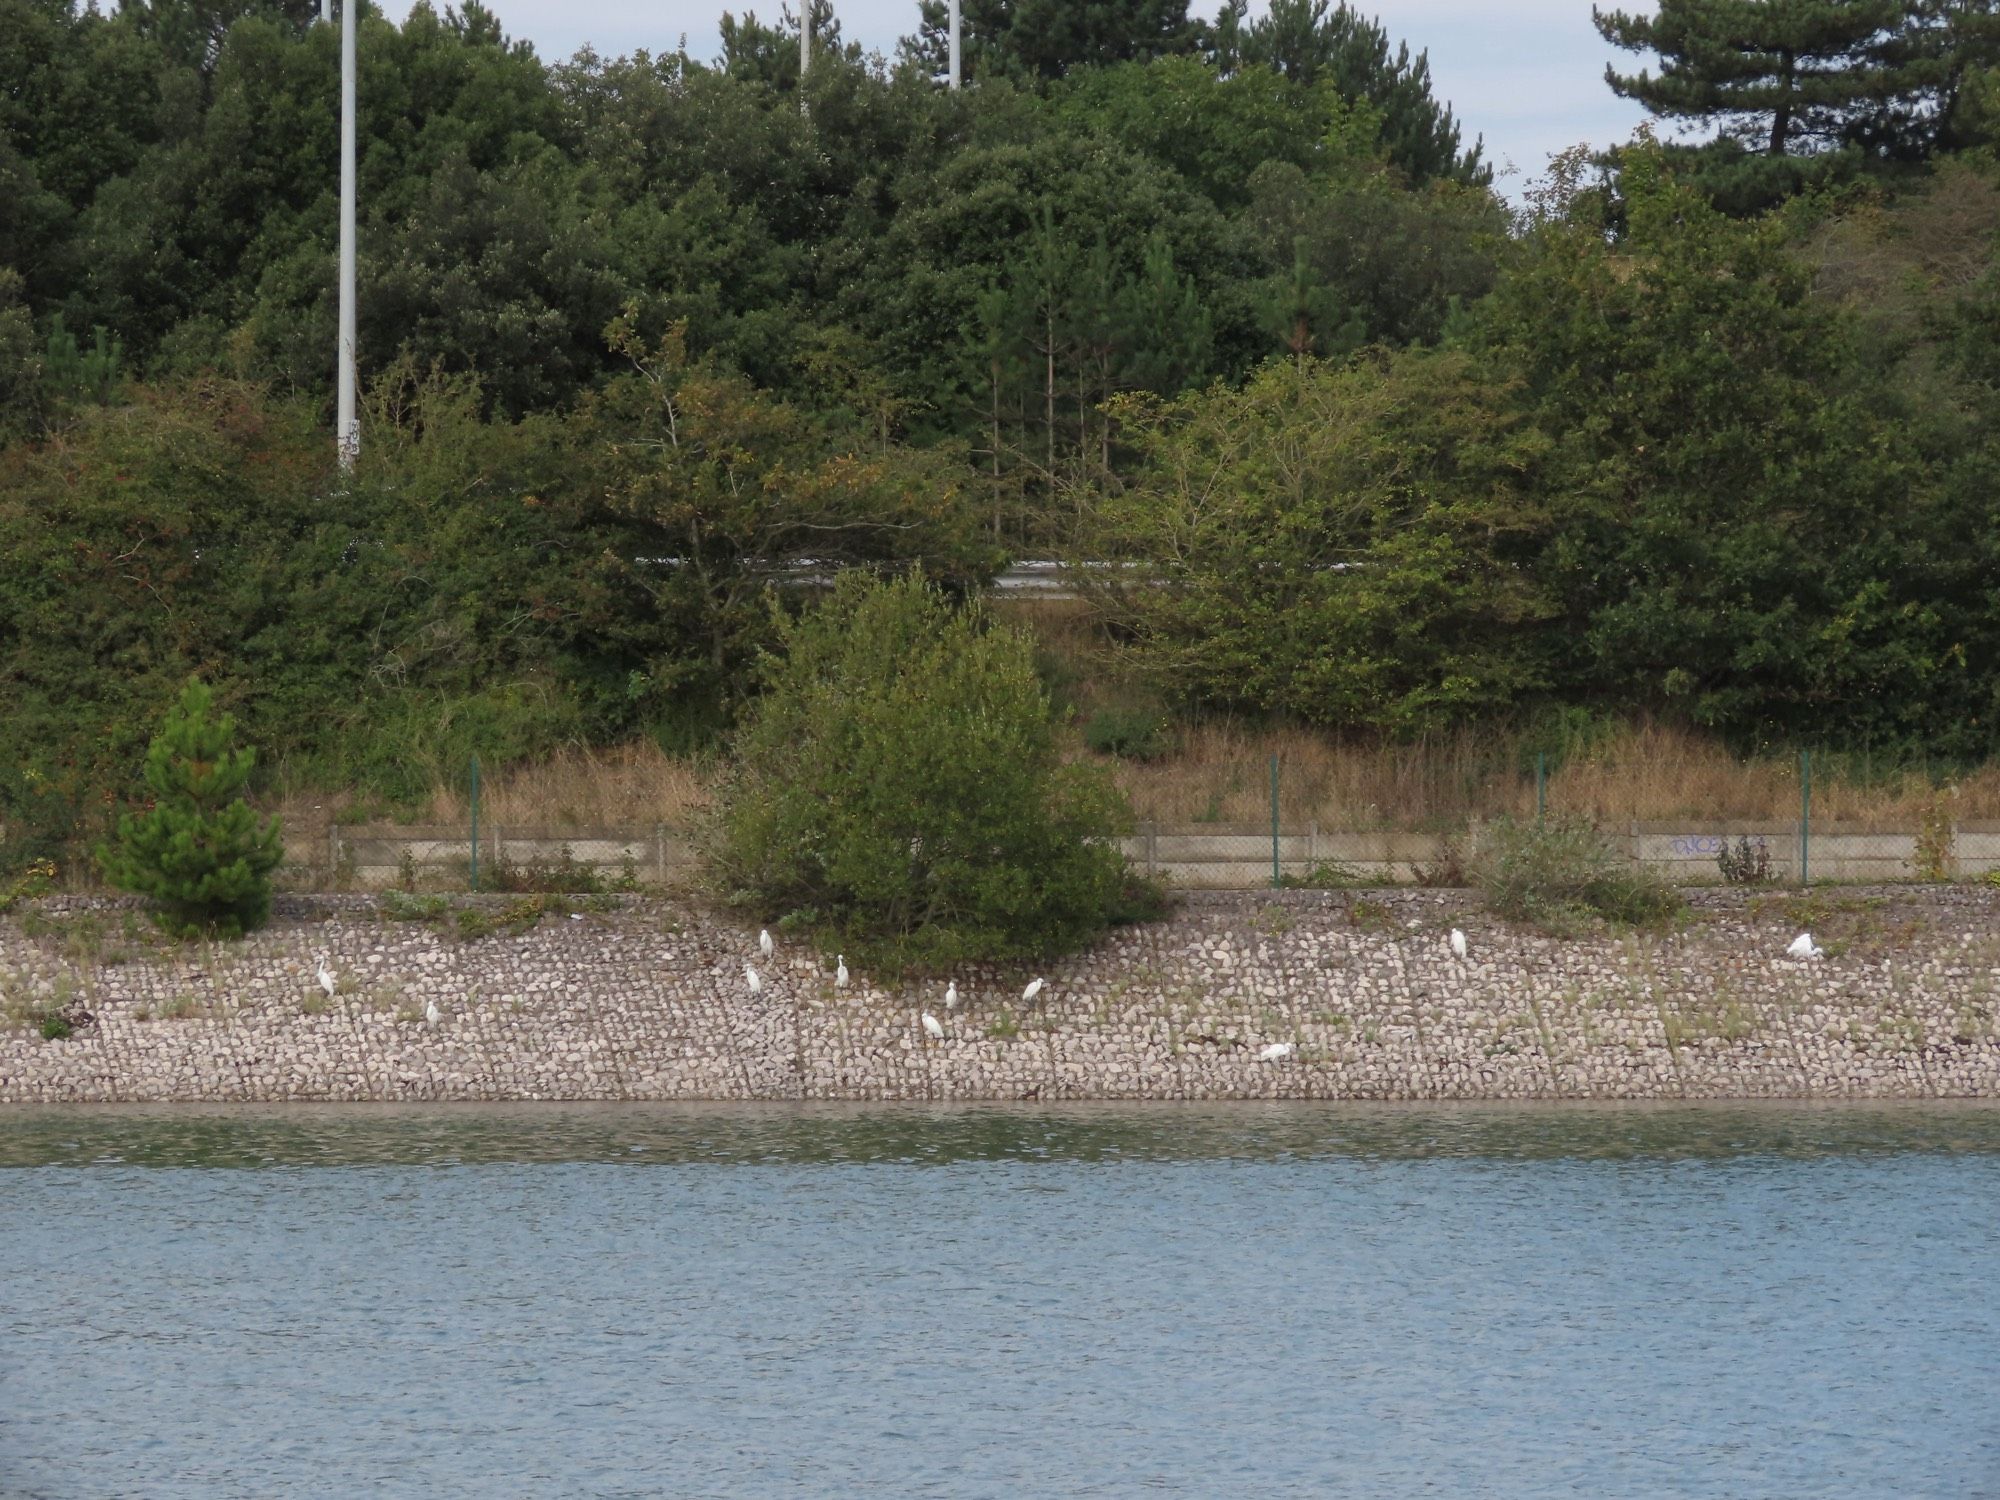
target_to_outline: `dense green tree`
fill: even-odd
[[[966,79],[995,77],[1050,80],[1080,68],[1147,60],[1195,51],[1202,41],[1202,26],[1188,16],[1187,0],[961,0],[961,66]],[[947,7],[943,0],[922,0],[919,31],[901,44],[904,58],[931,76],[941,76],[948,67]]]
[[[1919,80],[1908,67],[1890,67],[1884,48],[1904,16],[1904,0],[1662,0],[1656,15],[1592,8],[1599,34],[1621,49],[1659,54],[1661,71],[1623,74],[1607,64],[1606,83],[1616,92],[1641,103],[1656,116],[1712,125],[1719,136],[1776,157],[1838,145],[1875,106],[1911,90]]]
[[[1406,43],[1397,43],[1392,56],[1390,39],[1383,27],[1342,0],[1272,0],[1263,15],[1247,20],[1248,0],[1226,0],[1215,28],[1214,55],[1225,72],[1250,64],[1265,67],[1300,85],[1329,84],[1346,99],[1371,105],[1380,119],[1381,138],[1390,160],[1414,181],[1447,176],[1481,186],[1491,181],[1491,169],[1481,162],[1481,142],[1462,150],[1460,128],[1449,107],[1433,97],[1426,53],[1411,57]]]
[[[1260,167],[1286,162],[1311,175],[1372,169],[1387,159],[1379,139],[1382,119],[1372,106],[1354,101],[1326,80],[1298,86],[1261,66],[1244,67],[1224,77],[1200,58],[1174,57],[1151,63],[1088,70],[1074,76],[1053,94],[1057,118],[1101,132],[1173,171],[1216,205],[1235,210],[1247,201],[1249,180]]]
[[[1134,564],[1099,576],[1103,604],[1132,641],[1131,651],[1163,690],[1186,701],[1279,711],[1309,722],[1409,733],[1500,709],[1541,683],[1535,627],[1548,608],[1527,571],[1549,522],[1537,482],[1552,446],[1515,407],[1509,389],[1462,355],[1415,354],[1336,365],[1307,360],[1269,366],[1240,391],[1216,388],[1169,403],[1129,400],[1123,412],[1126,434],[1143,461],[1122,492],[1100,501],[1091,551]]]
[[[148,749],[143,774],[151,805],[120,817],[115,841],[99,853],[106,878],[114,885],[152,898],[158,923],[174,936],[235,938],[264,924],[272,901],[270,875],[283,859],[278,820],[260,818],[241,797],[256,759],[253,749],[235,746],[235,718],[215,711],[213,691],[198,679],[191,679],[166,714],[164,725]]]
[[[914,574],[880,582],[849,573],[822,604],[780,629],[782,655],[766,662],[767,687],[738,736],[713,858],[724,885],[763,911],[790,917],[845,950],[938,964],[1051,955],[1077,947],[1102,929],[1124,904],[1124,857],[1110,840],[1128,817],[1115,791],[1090,768],[1062,764],[1029,638],[957,607]]]
[[[826,434],[802,412],[687,351],[684,330],[676,327],[649,347],[627,320],[614,329],[614,342],[634,367],[587,403],[569,429],[579,475],[572,501],[603,546],[585,562],[585,586],[601,594],[594,635],[599,651],[623,649],[632,656],[635,688],[663,707],[674,700],[727,704],[746,692],[748,666],[769,637],[768,595],[842,568],[898,568],[920,563],[933,576],[964,585],[982,581],[1002,562],[966,492],[969,475],[945,453],[904,448],[877,431]]]
[[[1255,352],[1258,342],[1248,308],[1232,285],[1243,270],[1242,247],[1216,209],[1163,167],[1092,135],[1048,133],[1030,142],[957,152],[895,218],[867,301],[854,315],[908,382],[902,389],[950,423],[985,432],[980,462],[1025,475],[1044,498],[1104,455],[1107,436],[1099,406],[1108,395],[1158,379],[1175,391]]]
[[[1873,154],[1906,160],[1917,160],[1974,148],[1992,140],[1991,87],[1995,67],[2000,67],[2000,0],[1904,0],[1902,20],[1879,50],[1884,67],[1911,86],[1880,101],[1852,134]]]
[[[1559,450],[1550,486],[1566,499],[1538,568],[1561,605],[1554,682],[1566,697],[1597,695],[1684,716],[1752,743],[1810,733],[1888,743],[1965,743],[1988,734],[1965,709],[1990,691],[1988,672],[1964,652],[1966,618],[1950,601],[1964,596],[1938,569],[1949,561],[1944,518],[1918,453],[1856,378],[1852,330],[1837,311],[1811,298],[1811,272],[1789,250],[1783,222],[1731,223],[1669,175],[1661,152],[1631,154],[1622,173],[1630,217],[1623,240],[1608,244],[1595,209],[1543,224],[1522,264],[1482,310],[1482,321]]]
[[[1382,172],[1331,173],[1311,179],[1288,163],[1272,162],[1258,168],[1249,181],[1250,201],[1243,223],[1259,253],[1263,278],[1255,285],[1265,326],[1285,352],[1339,356],[1366,342],[1395,346],[1438,341],[1455,307],[1474,302],[1491,289],[1507,248],[1503,211],[1488,192],[1447,181],[1434,182],[1421,192],[1407,192]]]

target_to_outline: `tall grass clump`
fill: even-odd
[[[1600,921],[1625,926],[1651,926],[1670,921],[1685,906],[1679,890],[1658,875],[1623,858],[1592,823],[1576,817],[1554,817],[1542,822],[1502,819],[1485,830],[1470,874],[1489,906],[1500,916],[1558,933],[1573,933]]]

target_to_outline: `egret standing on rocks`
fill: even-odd
[[[1799,934],[1788,947],[1787,952],[1789,957],[1802,960],[1821,958],[1824,950],[1816,946],[1809,931]]]
[[[948,1011],[956,1010],[959,1002],[955,981],[949,982],[945,996],[945,1005]]]
[[[335,997],[336,989],[336,977],[329,968],[327,955],[322,954],[320,958],[317,976],[319,984],[329,998]]]
[[[1453,927],[1450,933],[1449,943],[1453,955],[1460,960],[1466,959],[1468,955],[1468,945],[1466,937],[1462,930]]]
[[[764,958],[769,959],[774,955],[774,943],[767,929],[760,929],[758,941],[759,949]]]
[[[925,1011],[921,1013],[921,1022],[926,1033],[933,1040],[942,1040],[945,1035],[943,1026],[932,1013]]]
[[[753,966],[746,964],[744,968],[744,976],[749,992],[753,995],[759,994],[762,987],[762,981],[757,971]]]
[[[844,955],[837,955],[837,965],[835,975],[835,984],[838,989],[847,987],[849,980],[849,972],[844,961]]]
[[[1290,1057],[1294,1051],[1294,1044],[1287,1042],[1268,1044],[1257,1053],[1258,1060],[1262,1062],[1276,1062]]]
[[[1043,989],[1045,985],[1045,979],[1038,977],[1025,987],[1022,996],[1023,1003],[1032,1003]]]
[[[435,1028],[439,1025],[441,1018],[441,1013],[434,999],[427,1001],[425,1013],[425,1021],[428,1026]]]

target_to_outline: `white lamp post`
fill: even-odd
[[[358,0],[343,0],[341,22],[341,79],[338,313],[337,410],[336,445],[341,471],[351,471],[359,451],[359,430],[356,412],[356,318],[355,299],[356,225],[356,41]]]

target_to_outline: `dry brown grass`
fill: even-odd
[[[663,824],[681,829],[693,823],[710,803],[711,771],[696,761],[669,756],[649,740],[602,748],[572,747],[540,761],[526,762],[490,774],[480,788],[480,817],[487,825],[571,829],[631,829]],[[292,791],[269,809],[280,815],[290,836],[323,835],[330,822],[345,819],[357,802],[353,794]],[[426,806],[399,810],[395,816],[402,821],[461,825],[470,821],[469,787],[463,783],[435,786]]]
[[[1106,765],[1141,821],[1265,825],[1269,818],[1269,760],[1280,757],[1280,818],[1287,826],[1448,830],[1475,818],[1531,815],[1536,807],[1532,757],[1510,733],[1469,731],[1406,745],[1343,738],[1312,730],[1203,723],[1179,728],[1174,755],[1148,765],[1088,755],[1072,732],[1070,755]],[[1800,810],[1796,756],[1742,761],[1711,739],[1664,726],[1636,725],[1616,732],[1552,771],[1547,792],[1550,810],[1582,813],[1600,822],[1789,823]],[[647,741],[597,750],[575,749],[493,774],[482,789],[481,818],[492,824],[584,829],[691,825],[711,803],[713,767],[668,755]],[[1863,781],[1847,775],[1839,762],[1821,759],[1814,771],[1813,814],[1816,823],[1909,830],[1941,796],[1953,821],[2000,821],[2000,766],[1986,767],[1940,792],[1917,770]],[[351,798],[296,795],[277,808],[294,834],[323,830]],[[412,821],[463,824],[468,818],[466,787],[437,787],[427,807],[406,814]]]
[[[1175,756],[1151,764],[1109,763],[1140,820],[1261,824],[1269,819],[1269,760],[1280,756],[1280,817],[1287,825],[1316,821],[1323,827],[1445,829],[1475,818],[1535,811],[1533,757],[1512,734],[1470,732],[1404,745],[1354,741],[1304,730],[1209,725],[1183,729]],[[1781,822],[1797,818],[1801,802],[1796,756],[1741,761],[1713,740],[1665,726],[1637,725],[1619,731],[1551,771],[1547,806],[1604,821]],[[1941,793],[1917,770],[1859,781],[1824,759],[1814,774],[1812,809],[1815,822],[1911,829],[1936,797],[1943,796],[1957,821],[2000,819],[2000,767],[1986,767]]]
[[[481,787],[480,817],[501,824],[607,829],[664,824],[679,827],[691,823],[710,804],[710,775],[697,762],[668,755],[649,740],[600,749],[570,748],[542,761],[521,764],[496,774]],[[466,786],[439,786],[433,791],[428,816],[438,822],[459,823],[470,817]]]

